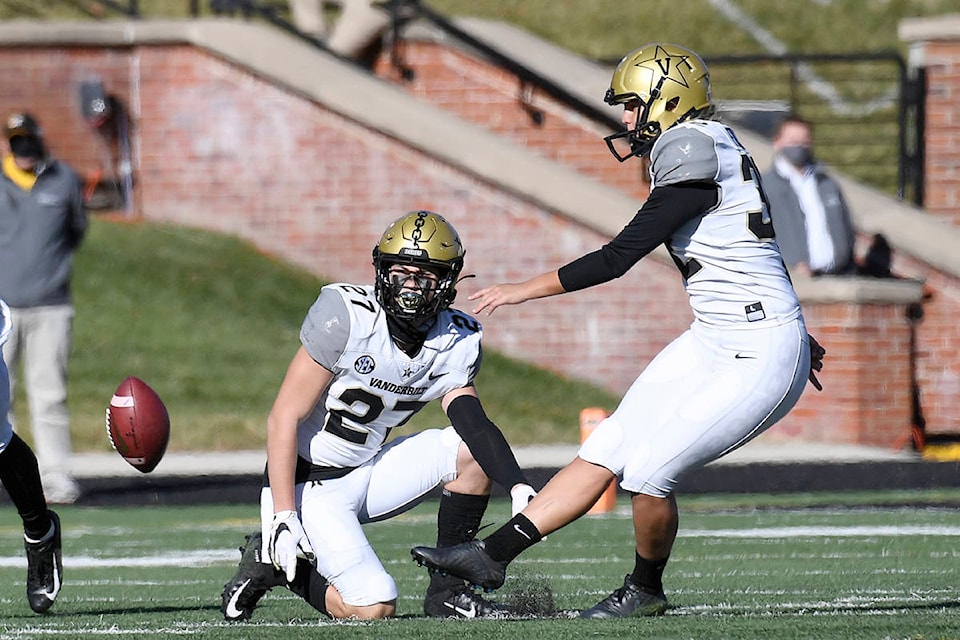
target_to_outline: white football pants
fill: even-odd
[[[388,519],[417,506],[437,485],[455,480],[457,473],[457,453],[462,440],[452,427],[444,429],[432,429],[391,441],[371,460],[342,478],[304,483],[296,486],[296,497],[302,524],[317,557],[316,570],[335,586],[346,605],[363,606],[394,600],[398,595],[394,580],[386,571],[367,539],[361,525]],[[270,529],[274,511],[271,490],[264,487],[261,496],[261,516],[264,546],[268,544]],[[261,557],[268,559],[265,547]]]
[[[668,497],[686,472],[697,469],[748,442],[778,421],[796,404],[806,384],[810,363],[809,341],[802,318],[783,325],[760,328],[718,330],[697,322],[660,352],[633,383],[614,413],[600,423],[583,444],[578,455],[585,460],[609,469],[621,478],[620,486],[627,491],[659,497]]]

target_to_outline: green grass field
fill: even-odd
[[[165,508],[63,508],[65,585],[49,616],[32,615],[24,598],[25,567],[18,519],[10,508],[0,513],[0,638],[160,637],[198,635],[207,638],[363,638],[498,639],[511,636],[538,638],[750,638],[897,639],[926,640],[960,637],[960,495],[956,490],[947,496],[919,493],[848,496],[715,496],[681,499],[681,532],[664,581],[673,608],[663,618],[584,622],[569,618],[495,621],[437,621],[422,617],[421,600],[428,574],[409,559],[410,546],[434,541],[436,502],[429,502],[396,519],[367,527],[367,533],[399,586],[398,619],[374,622],[330,622],[284,589],[267,593],[250,623],[226,624],[219,613],[219,593],[235,568],[243,535],[258,526],[254,505]],[[585,517],[553,535],[513,563],[506,586],[492,597],[508,601],[512,593],[549,584],[557,609],[578,609],[592,605],[620,583],[632,566],[632,536],[626,501],[622,498],[615,513]],[[507,502],[494,500],[484,522],[501,523],[508,514]]]

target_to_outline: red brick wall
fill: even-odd
[[[419,206],[439,211],[453,219],[468,248],[466,271],[479,276],[461,286],[464,296],[483,284],[521,278],[556,266],[600,245],[605,237],[363,127],[209,54],[189,47],[138,47],[131,49],[0,50],[0,110],[28,105],[42,118],[57,152],[81,169],[97,165],[96,140],[80,118],[73,86],[96,70],[109,89],[134,107],[138,210],[146,217],[235,233],[276,254],[332,279],[371,281],[370,249],[388,220]],[[501,310],[484,321],[488,345],[573,378],[589,380],[621,393],[656,352],[687,327],[692,317],[674,266],[647,259],[620,280],[587,291]],[[895,445],[909,429],[908,329],[901,306],[807,305],[808,324],[830,350],[825,392],[816,395],[811,386],[795,410],[768,437]],[[956,415],[951,409],[940,412],[938,390],[925,396],[928,417]],[[488,103],[503,101],[501,122],[529,117],[497,96],[489,96]],[[607,177],[601,166],[619,168],[602,147],[598,157],[584,165]],[[578,120],[551,107],[545,125]],[[476,66],[470,75],[481,91],[483,70]],[[929,317],[922,327],[947,326],[946,321]],[[600,135],[587,127],[582,140]],[[510,126],[523,141],[522,125]],[[31,73],[9,73],[17,65]],[[569,131],[557,139],[574,140]]]
[[[71,163],[76,170],[85,176],[90,175],[102,168],[106,174],[115,157],[112,149],[83,118],[80,106],[79,89],[82,82],[98,77],[102,79],[110,92],[118,94],[126,100],[130,94],[130,51],[125,49],[78,48],[53,50],[41,48],[0,49],[3,63],[0,67],[0,115],[4,118],[13,111],[28,111],[35,115],[40,123],[48,143],[55,154]]]
[[[930,432],[960,434],[960,360],[957,356],[960,337],[957,319],[960,315],[960,285],[955,277],[937,271],[918,259],[901,255],[895,255],[895,272],[924,280],[933,297],[925,304],[925,315],[918,329],[917,358],[922,410]],[[957,105],[960,100],[960,36],[951,40],[935,40],[915,43],[923,51],[919,57],[927,74],[925,156],[925,210],[956,224],[960,223],[960,110]]]
[[[810,385],[792,416],[796,421],[784,425],[777,433],[802,437],[806,439],[892,446],[905,440],[910,419],[911,397],[909,383],[909,327],[902,314],[903,308],[895,305],[869,305],[834,304],[830,305],[804,305],[804,314],[810,331],[828,351],[825,369],[819,377],[825,390],[818,394]],[[822,411],[824,402],[832,407],[829,412]]]
[[[894,262],[895,271],[905,276],[924,279],[931,298],[923,305],[924,315],[917,329],[917,375],[921,390],[921,404],[928,431],[935,433],[960,434],[960,358],[957,353],[960,342],[960,283],[954,278],[932,269],[916,259],[900,255]]]
[[[376,61],[375,70],[377,74],[403,86],[415,96],[460,115],[465,120],[481,124],[546,157],[569,164],[581,172],[642,199],[648,194],[647,176],[639,161],[633,161],[620,164],[614,160],[602,138],[610,131],[571,111],[542,91],[527,88],[514,76],[485,62],[478,61],[462,52],[429,42],[408,41],[403,45],[403,65],[414,72],[412,81],[403,81],[387,52]],[[543,114],[540,125],[531,118],[531,108]],[[609,116],[618,120],[622,112],[611,107]]]
[[[515,278],[562,263],[600,244],[602,238],[578,226],[346,120],[206,55],[183,49],[177,51],[143,50],[140,55],[142,104],[142,147],[165,151],[144,156],[141,173],[144,212],[151,217],[214,228],[243,235],[264,248],[328,277],[359,281],[371,281],[370,250],[386,223],[408,210],[423,207],[442,212],[454,221],[467,246],[466,272],[479,275],[462,286],[465,295],[482,283]],[[633,309],[601,289],[586,293],[575,313],[560,300],[543,301],[533,322],[510,309],[490,321],[489,344],[549,365],[556,371],[623,390],[632,378],[639,353],[646,362],[689,317],[683,291],[676,286],[674,268],[653,262],[631,275],[636,288],[648,278],[655,285],[643,287],[647,322],[664,330],[638,335],[633,328]],[[581,336],[622,335],[623,339],[596,340],[589,355],[574,345]],[[181,164],[168,161],[176,146]],[[174,71],[179,79],[175,84],[168,75]]]
[[[960,111],[957,106],[960,101],[960,39],[952,41],[936,41],[923,43],[923,57],[927,75],[925,167],[925,208],[946,218],[955,223],[960,223]]]

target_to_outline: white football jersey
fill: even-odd
[[[318,363],[334,373],[333,380],[313,411],[298,427],[298,454],[315,465],[335,467],[355,467],[371,459],[380,449],[392,429],[401,426],[426,404],[456,389],[471,385],[480,367],[482,329],[480,323],[467,314],[452,309],[441,312],[418,353],[411,358],[396,346],[388,331],[386,314],[376,299],[373,287],[339,283],[325,286],[303,322],[300,338],[305,349]]]
[[[719,186],[719,202],[714,209],[685,223],[672,234],[666,246],[681,271],[695,317],[703,323],[715,326],[748,323],[775,325],[790,321],[800,316],[800,306],[774,237],[773,226],[755,163],[730,128],[716,121],[692,120],[671,127],[658,138],[650,153],[651,188],[685,182],[713,183]]]

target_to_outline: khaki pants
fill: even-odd
[[[318,38],[326,38],[326,44],[334,52],[347,57],[353,57],[359,54],[377,38],[389,24],[390,19],[387,13],[373,7],[375,0],[336,0],[335,4],[341,5],[341,14],[332,28],[328,31],[323,11],[324,0],[288,0],[294,24],[299,31]]]
[[[3,348],[3,356],[9,372],[11,405],[8,417],[14,428],[13,403],[17,366],[22,359],[23,365],[23,376],[31,421],[34,448],[42,475],[57,473],[70,474],[70,458],[72,454],[72,443],[67,402],[67,364],[72,342],[72,323],[74,312],[72,304],[11,310],[13,328]]]

